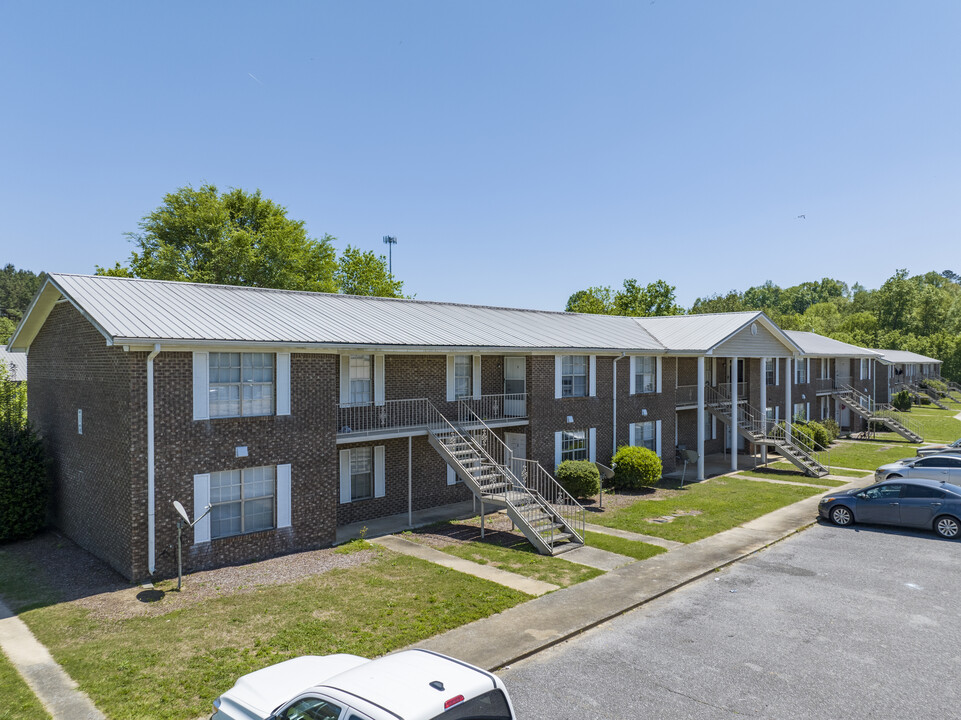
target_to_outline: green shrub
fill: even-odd
[[[905,412],[910,411],[912,404],[911,394],[906,390],[901,390],[893,397],[892,404],[896,410]]]
[[[643,447],[631,446],[622,446],[617,451],[612,459],[614,474],[613,485],[620,489],[638,489],[651,486],[658,482],[662,475],[662,464],[660,459],[654,451]]]
[[[574,461],[569,460],[561,463],[556,469],[556,478],[566,491],[576,498],[587,498],[598,494],[600,490],[600,476],[597,467],[591,462],[586,460]]]
[[[827,448],[831,442],[830,434],[826,427],[820,422],[811,421],[807,423],[804,429],[811,436],[812,436],[816,446],[814,449],[819,450]]]
[[[840,437],[841,431],[840,427],[835,419],[831,418],[828,418],[820,422],[827,431],[832,442]]]
[[[19,426],[9,424],[0,426],[0,542],[30,537],[43,528],[46,522],[48,502],[48,487],[46,477],[43,446],[39,436],[30,425]]]
[[[930,397],[926,395],[919,395],[918,400],[919,400],[918,404],[923,405],[929,405],[933,402]]]

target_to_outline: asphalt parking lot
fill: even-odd
[[[856,525],[846,529],[822,523],[766,550],[573,639],[498,672],[508,684],[520,720],[758,717],[762,718],[862,718],[961,717],[961,542],[941,540],[932,534]]]

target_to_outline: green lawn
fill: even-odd
[[[834,480],[824,477],[820,478],[816,478],[808,476],[803,473],[795,471],[789,471],[785,469],[774,468],[762,469],[755,470],[746,470],[738,471],[738,475],[762,479],[783,480],[781,481],[804,483],[826,487],[837,487],[848,483],[846,481],[840,481]]]
[[[303,581],[220,597],[161,615],[122,620],[97,616],[72,604],[51,604],[23,611],[20,616],[108,718],[146,718],[180,719],[210,716],[212,700],[228,689],[239,676],[276,662],[304,654],[353,653],[370,658],[506,609],[530,598],[522,593],[410,557],[382,551],[377,558],[359,567],[333,570]],[[48,591],[28,584],[29,568],[17,567],[9,554],[0,552],[0,594],[9,591],[21,598],[41,597]],[[8,697],[0,685],[0,697]]]
[[[540,555],[529,542],[519,537],[517,543],[509,546],[504,546],[478,541],[473,541],[454,544],[441,548],[443,552],[477,563],[491,565],[521,575],[564,587],[579,583],[600,575],[603,571],[570,562],[559,557]]]
[[[953,417],[959,412],[955,409],[946,411],[935,408],[914,406],[908,415],[912,422],[919,427],[926,442],[952,442],[961,437],[961,422]]]
[[[628,507],[592,519],[593,523],[688,543],[737,526],[782,507],[823,491],[817,488],[791,485],[764,483],[743,479],[725,477],[688,485],[660,500],[641,500]],[[683,511],[701,511],[698,515],[679,516],[667,523],[656,523],[649,520]]]
[[[896,443],[891,443],[878,440],[859,440],[855,441],[837,443],[830,449],[830,460],[832,467],[837,466],[841,468],[855,468],[873,471],[879,466],[904,458],[915,456],[917,445],[900,442]]]
[[[588,546],[640,560],[649,558],[667,551],[665,548],[640,541],[636,541],[602,533],[585,531],[585,539]]]
[[[50,718],[39,701],[4,655],[0,651],[0,699],[0,720],[41,720]]]

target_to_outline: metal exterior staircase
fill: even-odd
[[[920,383],[913,385],[919,394],[923,393],[930,401],[933,405],[943,410],[947,410],[950,408],[941,401],[941,393],[936,389]]]
[[[890,403],[876,403],[868,396],[847,385],[839,384],[835,389],[834,394],[848,406],[852,412],[870,422],[881,424],[910,441],[917,443],[925,441],[919,428],[902,413],[896,410]]]
[[[830,473],[827,467],[816,454],[807,448],[814,448],[815,443],[811,437],[798,428],[793,428],[790,435],[785,429],[770,421],[758,410],[745,403],[739,403],[737,407],[737,419],[736,428],[739,435],[756,445],[769,447],[811,477],[822,477]],[[731,421],[731,399],[727,391],[706,385],[705,392],[705,407],[710,413],[729,425]]]
[[[541,554],[555,555],[584,545],[585,510],[538,462],[513,457],[510,450],[474,412],[466,403],[460,403],[458,423],[454,424],[434,407],[428,428],[428,441],[482,503],[482,511],[485,504],[504,509],[514,523]]]

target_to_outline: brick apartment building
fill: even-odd
[[[745,422],[786,421],[790,439],[792,417],[841,417],[854,430],[864,418],[843,415],[847,396],[836,392],[840,380],[854,392],[872,395],[878,354],[808,333],[784,332],[761,312],[650,318],[614,317],[54,273],[47,276],[8,347],[30,355],[29,415],[42,432],[52,463],[55,523],[66,535],[132,580],[175,572],[173,554],[161,552],[177,538],[173,500],[180,500],[196,518],[211,510],[186,537],[186,565],[193,570],[333,544],[339,526],[468,500],[478,492],[449,438],[470,436],[485,447],[477,463],[515,484],[551,473],[563,459],[587,459],[607,465],[620,444],[646,445],[660,455],[665,473],[675,470],[675,447],[697,453],[696,476],[704,478],[704,456],[723,452],[732,445],[752,450]]]

